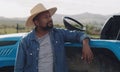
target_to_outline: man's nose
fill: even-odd
[[[51,21],[52,19],[50,16],[48,20]]]

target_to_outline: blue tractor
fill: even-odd
[[[94,59],[92,63],[90,64],[86,63],[82,60],[81,59],[81,53],[82,45],[81,45],[78,43],[76,43],[66,42],[65,45],[67,60],[69,68],[69,72],[120,72],[120,16],[117,15],[110,18],[105,24],[101,32],[100,38],[98,39],[92,38],[90,42],[90,45],[94,54]],[[26,35],[28,33],[18,33],[16,34],[0,35],[0,72],[13,72],[14,68],[14,64],[16,59],[16,53],[18,45],[22,37]],[[69,17],[64,17],[64,19],[63,20],[66,28],[72,30],[84,31],[83,25],[81,23],[74,19]],[[78,26],[80,27],[75,27],[67,20],[70,20],[80,25]]]

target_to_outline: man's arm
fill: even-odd
[[[93,57],[93,53],[89,45],[89,39],[84,39],[82,43],[83,43],[82,55],[81,59],[82,59],[88,62],[89,63],[91,63],[93,59],[94,55]]]
[[[81,58],[89,63],[91,62],[93,58],[93,54],[91,49],[89,45],[89,43],[90,39],[88,35],[83,32],[76,31],[72,31],[66,30],[63,32],[65,41],[73,41],[77,42],[75,41],[82,43],[83,44],[82,53],[82,57]]]
[[[79,42],[83,44],[82,55],[82,59],[88,62],[89,64],[91,62],[93,58],[93,54],[89,45],[89,43],[90,39],[88,35],[83,32],[77,31],[63,30],[62,29],[60,33],[62,33],[64,37],[65,42],[66,41],[70,41],[71,42],[72,41]]]
[[[62,33],[64,37],[63,36],[65,43],[66,41],[69,42],[78,42],[82,43],[82,42],[85,38],[89,38],[89,36],[83,32],[77,31],[74,30],[74,31],[64,29],[60,29],[60,33]]]

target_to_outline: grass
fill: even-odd
[[[16,28],[10,28],[12,27],[8,28],[1,28],[0,30],[0,34],[8,34],[21,32],[28,32],[32,29],[31,28],[19,29],[18,32]]]
[[[91,38],[96,38],[96,39],[100,38],[100,35],[90,35]]]
[[[33,28],[29,28],[24,26],[25,25],[19,25],[18,30],[17,32],[16,26],[13,25],[9,26],[11,25],[7,26],[9,25],[5,26],[1,25],[0,28],[0,35],[3,34],[9,34],[14,33],[27,32],[31,31]],[[100,38],[100,35],[90,35],[91,38]],[[64,28],[64,26],[60,25],[56,24],[58,25],[54,25],[54,27],[60,28]],[[88,33],[87,31],[86,33]]]

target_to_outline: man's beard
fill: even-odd
[[[53,28],[53,22],[51,21],[47,23],[46,27],[43,27],[41,28],[45,31],[47,31]],[[50,24],[51,24],[51,25],[50,26]]]
[[[53,28],[53,24],[52,26],[49,26],[47,23],[47,26],[43,28],[42,29],[46,31],[47,31]]]

